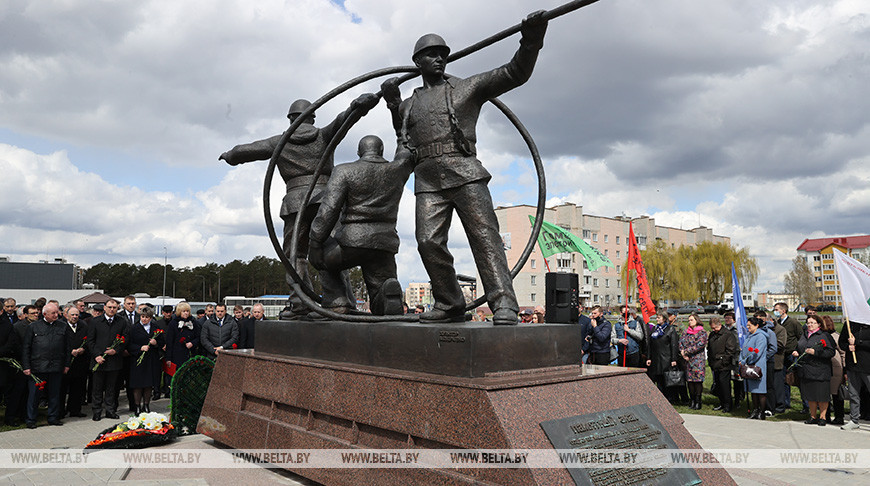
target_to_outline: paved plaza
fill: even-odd
[[[164,469],[120,467],[112,469],[47,469],[31,467],[23,469],[0,469],[0,484],[31,485],[92,485],[96,484],[125,485],[220,485],[229,484],[311,486],[316,484],[292,474],[274,469],[261,468],[247,469],[180,469],[176,468]],[[801,422],[784,422],[762,421],[702,415],[684,414],[685,425],[702,446],[708,449],[835,449],[870,450],[870,426],[864,425],[857,431],[845,432],[834,426],[822,427],[805,425]],[[96,423],[88,418],[66,419],[63,427],[41,426],[36,429],[19,429],[0,433],[0,447],[7,449],[60,449],[79,450],[114,421],[106,419]],[[863,469],[808,469],[794,468],[753,470],[729,468],[729,472],[738,484],[750,486],[760,485],[775,486],[816,484],[837,485],[870,484],[870,467]],[[197,434],[183,437],[159,450],[220,448],[210,438]],[[154,411],[167,413],[168,399],[152,403]]]

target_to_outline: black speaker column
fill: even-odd
[[[577,323],[579,316],[579,278],[577,273],[564,273],[550,272],[545,275],[546,295],[546,310],[545,321],[548,323]]]

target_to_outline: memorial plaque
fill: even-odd
[[[599,449],[680,449],[676,444],[648,406],[643,404],[623,408],[547,421],[540,424],[554,448],[564,450],[572,449],[592,452]],[[576,485],[630,485],[634,484],[653,485],[694,485],[702,483],[694,469],[657,467],[644,468],[608,467],[585,468],[581,467],[567,467]]]

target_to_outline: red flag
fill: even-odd
[[[632,225],[630,223],[628,262],[627,276],[631,270],[635,270],[636,274],[638,290],[638,296],[644,321],[649,323],[651,317],[655,314],[656,310],[651,298],[647,277],[637,245]]]

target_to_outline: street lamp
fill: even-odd
[[[221,289],[220,268],[218,268],[215,272],[217,273],[218,279],[217,296],[216,303],[220,303],[221,302],[220,295]]]
[[[205,284],[205,280],[206,280],[204,275],[198,275],[202,280],[203,289],[202,292],[202,301],[204,302],[206,301]]]
[[[165,304],[166,288],[167,266],[167,259],[168,253],[167,248],[168,247],[164,246],[164,257],[163,288],[162,295],[161,312]]]

